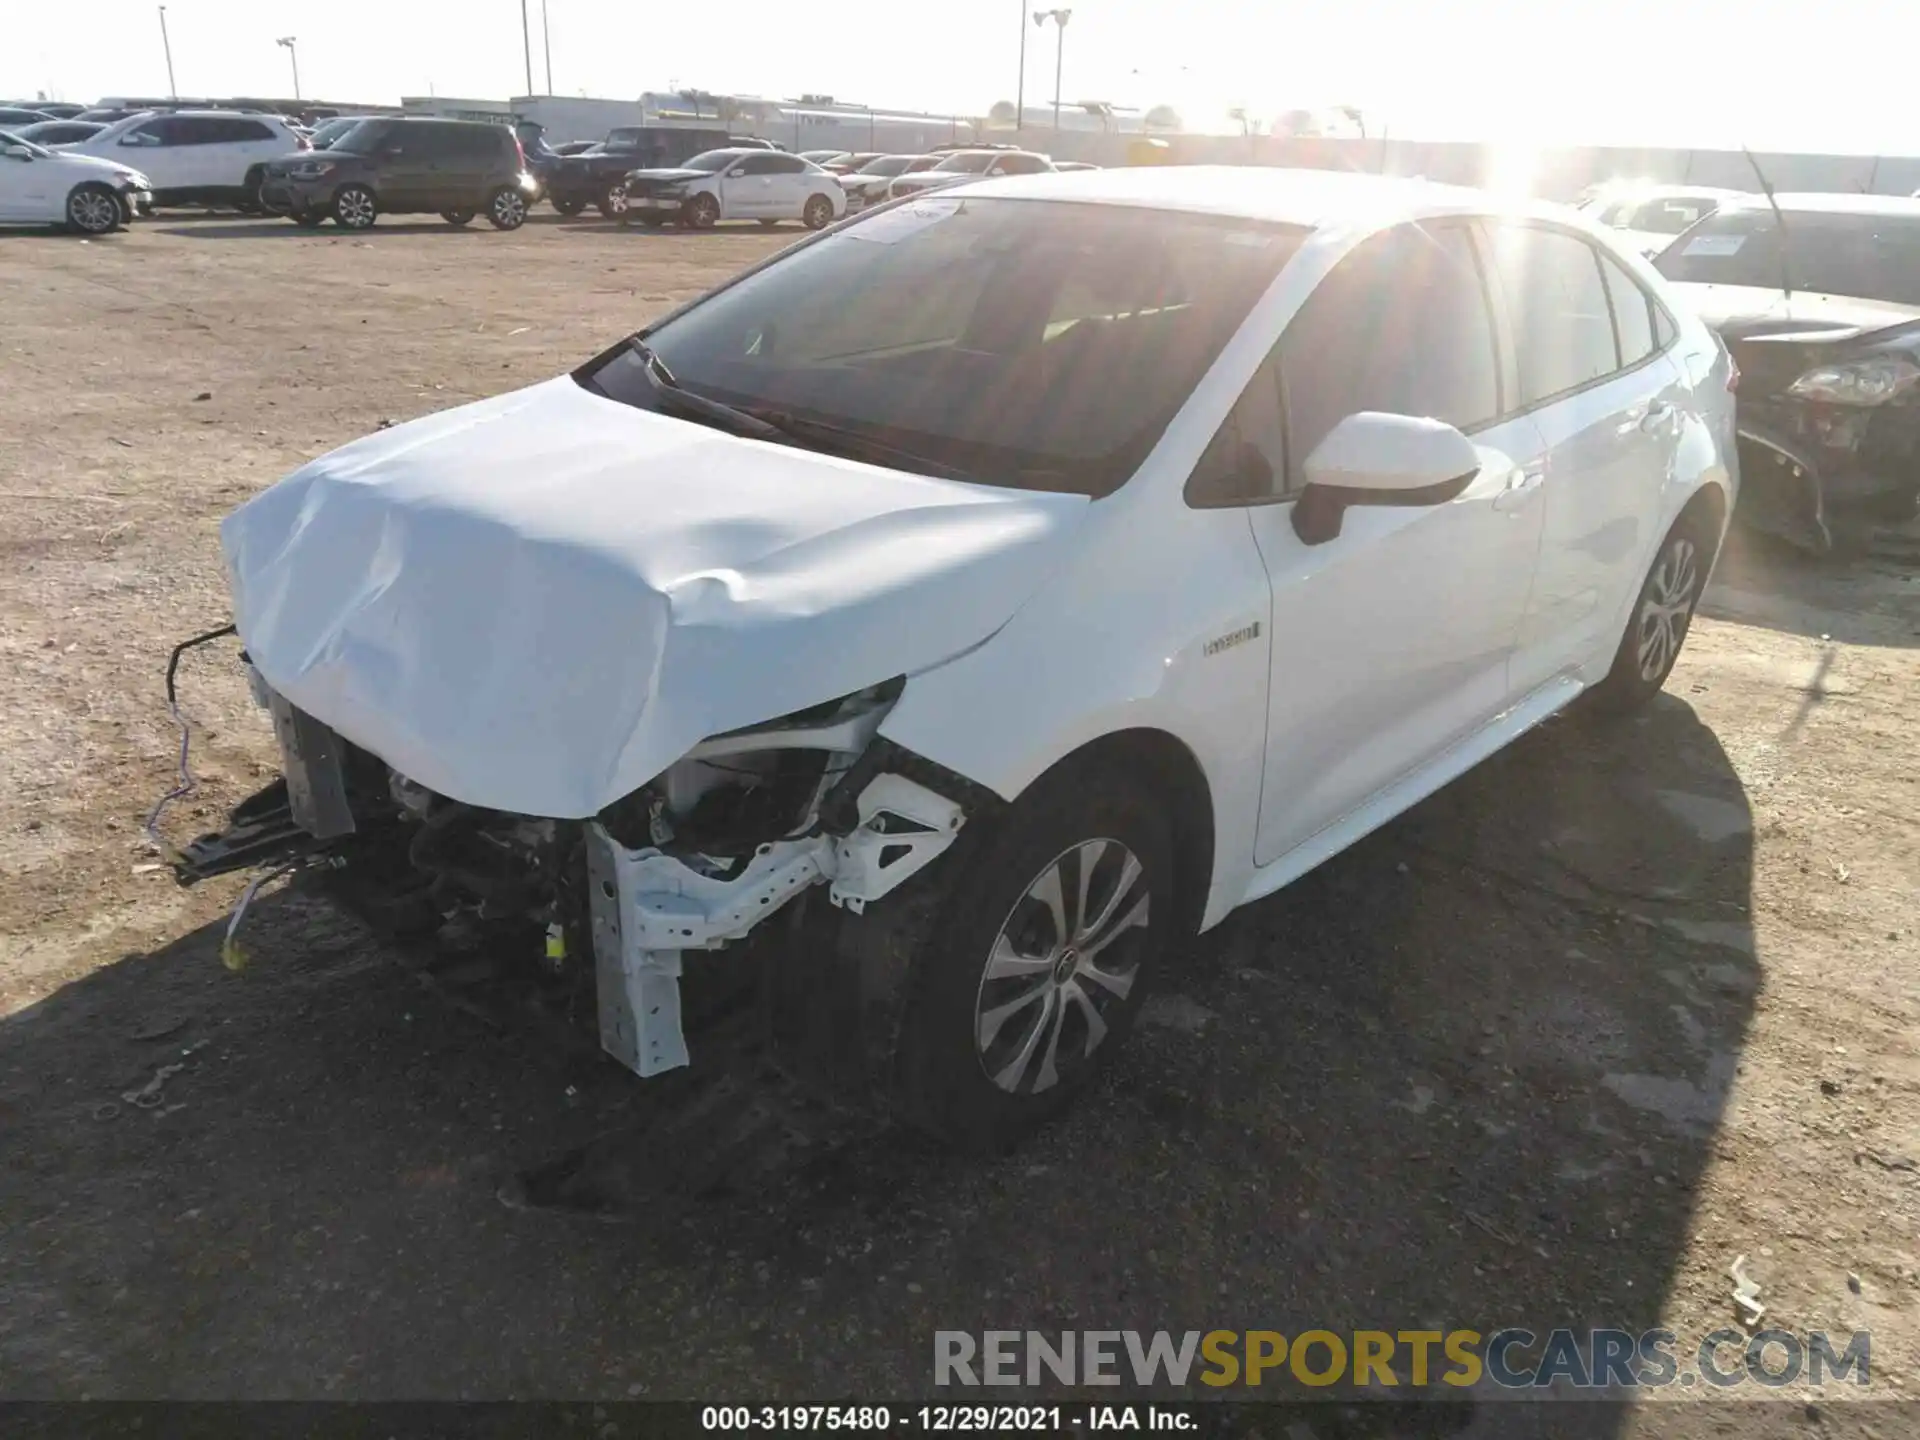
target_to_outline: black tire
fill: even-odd
[[[803,208],[802,221],[809,230],[820,230],[831,224],[834,218],[833,203],[829,197],[821,194],[816,194],[809,197]]]
[[[108,234],[120,228],[126,221],[126,212],[119,196],[109,187],[103,184],[88,182],[75,186],[69,194],[65,208],[66,223],[69,228],[83,235],[96,236]]]
[[[608,186],[595,205],[602,217],[623,224],[629,223],[632,210],[625,181],[618,181]]]
[[[564,198],[551,198],[551,203],[555,211],[564,217],[570,218],[578,215],[584,209],[584,202],[577,198],[570,197]]]
[[[341,228],[356,231],[368,229],[375,223],[378,215],[378,201],[370,190],[360,185],[347,185],[338,190],[333,198],[332,217]]]
[[[323,225],[328,217],[325,212],[314,210],[297,210],[289,213],[288,219],[302,228],[318,228]]]
[[[1601,714],[1625,715],[1643,708],[1661,691],[1681,651],[1720,538],[1706,507],[1694,506],[1683,512],[1662,540],[1649,571],[1640,588],[1609,674],[1587,697],[1588,707]]]
[[[248,171],[243,183],[243,194],[237,205],[240,212],[246,215],[263,215],[267,212],[261,193],[264,180],[264,169],[256,167]]]
[[[1176,922],[1170,823],[1150,792],[1109,768],[1069,765],[1042,780],[997,820],[975,822],[950,852],[919,878],[941,886],[941,897],[893,941],[910,947],[906,999],[889,1078],[892,1108],[900,1117],[953,1148],[976,1153],[1004,1151],[1060,1112],[1090,1083],[1125,1040]],[[1094,982],[1069,948],[1061,954],[1053,911],[1031,893],[1055,869],[1072,931],[1080,858],[1094,856],[1085,909],[1126,918],[1144,901],[1139,925],[1111,927],[1096,954],[1103,972],[1126,983],[1122,992]],[[1004,969],[1053,954],[1052,969],[989,977],[990,961]],[[1140,863],[1139,877],[1119,892],[1129,856]],[[995,1030],[981,1045],[981,1028],[997,1013]],[[1004,935],[1012,955],[997,955]],[[1088,1012],[1098,1012],[1098,1035]]]
[[[442,219],[448,224],[457,228],[462,228],[470,224],[475,217],[475,211],[465,208],[457,208],[440,211]]]
[[[719,222],[721,215],[719,201],[712,194],[701,193],[692,197],[682,207],[682,223],[687,228],[699,230],[710,230]]]
[[[488,196],[486,212],[489,223],[498,231],[514,231],[521,227],[527,218],[528,204],[525,194],[517,188],[502,185]]]

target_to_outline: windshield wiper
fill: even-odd
[[[686,389],[637,331],[625,340],[626,347],[639,359],[641,371],[658,397],[668,408],[677,409],[685,416],[696,417],[730,430],[739,435],[768,440],[781,440],[786,438],[782,430],[765,419]]]
[[[746,413],[796,440],[811,439],[842,453],[846,458],[861,459],[952,479],[968,480],[972,478],[966,471],[881,440],[860,429],[794,415],[788,412],[757,407]]]

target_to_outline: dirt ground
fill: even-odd
[[[1873,1332],[1871,1398],[1767,1407],[1783,1433],[1916,1434],[1915,1411],[1877,1403],[1920,1394],[1920,921],[1920,587],[1911,547],[1830,572],[1745,547],[1728,558],[1665,699],[1629,724],[1558,719],[1339,859],[1200,940],[1168,982],[1117,1074],[1068,1119],[1004,1161],[956,1161],[901,1135],[788,1126],[751,1087],[645,1085],[592,1053],[464,999],[308,888],[267,891],[243,935],[254,963],[235,977],[216,958],[237,878],[180,892],[141,837],[141,818],[174,774],[160,672],[169,644],[227,619],[215,524],[233,505],[306,459],[374,428],[549,376],[794,236],[656,235],[544,220],[512,235],[390,222],[361,237],[267,222],[163,219],[101,242],[25,234],[0,237],[0,796],[0,1397],[905,1398],[930,1392],[934,1330],[1671,1326],[1686,1344],[1734,1320],[1728,1266],[1743,1253],[1778,1326]],[[168,815],[176,836],[206,828],[271,773],[273,746],[226,650],[182,666],[202,790]],[[1601,1433],[1723,1433],[1724,1413],[1661,1404],[1588,1425]],[[694,1183],[688,1130],[761,1137]],[[596,1208],[501,1202],[567,1186],[585,1173]],[[1501,1434],[1519,1407],[1483,1405],[1467,1429]]]

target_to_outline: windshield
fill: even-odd
[[[646,340],[677,384],[696,394],[764,415],[826,425],[901,453],[884,462],[1006,486],[1104,495],[1130,477],[1228,339],[1297,248],[1306,231],[1232,218],[1110,206],[932,196],[873,216],[800,248],[651,331]],[[633,352],[623,347],[578,373],[583,383],[625,404],[671,411]]]
[[[1670,196],[1661,198],[1619,202],[1602,213],[1601,222],[1611,227],[1677,236],[1717,207],[1714,201],[1702,197]]]
[[[871,161],[857,173],[865,175],[892,176],[902,173],[911,161],[911,157],[901,156],[886,156]]]
[[[678,168],[712,173],[720,171],[740,157],[737,151],[716,150],[701,153],[682,163]]]
[[[309,138],[309,145],[316,150],[330,148],[336,141],[362,122],[359,117],[342,117],[328,120],[313,131]]]
[[[1770,209],[1723,211],[1703,220],[1655,260],[1655,267],[1674,281],[1780,288],[1785,274],[1795,290],[1920,306],[1920,215],[1786,211],[1785,270],[1777,220]]]
[[[0,144],[19,146],[25,149],[36,158],[51,158],[51,151],[11,131],[0,130]]]
[[[387,135],[391,122],[380,119],[364,119],[356,122],[332,138],[326,148],[349,154],[371,154],[377,149]]]
[[[983,173],[997,156],[994,152],[975,152],[949,155],[932,168],[944,172]]]

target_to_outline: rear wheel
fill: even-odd
[[[833,221],[833,203],[826,195],[815,194],[808,199],[804,207],[802,218],[807,228],[811,230],[820,230]]]
[[[569,197],[565,198],[553,198],[551,202],[555,210],[564,217],[570,218],[579,214],[584,207],[584,202],[577,198]]]
[[[713,228],[722,217],[718,200],[711,194],[702,193],[694,196],[683,207],[683,224],[692,229],[705,230]]]
[[[370,228],[375,222],[378,212],[377,202],[371,191],[360,185],[348,185],[339,190],[334,197],[333,218],[342,228],[356,231]]]
[[[629,221],[631,208],[628,191],[624,181],[609,185],[596,206],[603,217],[624,224]]]
[[[464,227],[470,224],[475,217],[475,213],[472,209],[458,208],[441,211],[441,216],[447,223],[455,227]]]
[[[1704,510],[1695,508],[1683,513],[1663,541],[1641,589],[1608,676],[1590,693],[1594,709],[1613,714],[1629,713],[1647,705],[1662,688],[1680,654],[1719,539]]]
[[[125,219],[120,198],[107,186],[95,183],[86,183],[75,187],[69,195],[65,210],[67,223],[73,229],[85,235],[94,236],[107,234],[119,228]]]
[[[976,1152],[1005,1149],[1066,1107],[1118,1050],[1133,1022],[1175,922],[1169,823],[1149,792],[1110,770],[1070,766],[1043,780],[998,820],[935,864],[956,864],[943,903],[930,907],[913,945],[907,1000],[893,1065],[894,1106],[911,1122],[951,1145]]]
[[[514,187],[501,186],[490,195],[487,202],[487,217],[495,229],[503,231],[517,230],[525,221],[527,214],[527,203],[525,195]]]
[[[257,167],[248,172],[243,183],[243,195],[237,205],[242,214],[259,215],[266,213],[261,193],[264,180],[264,170]]]

